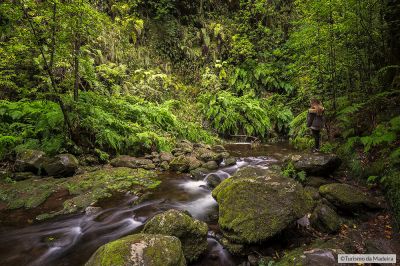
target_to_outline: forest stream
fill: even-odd
[[[162,183],[148,200],[137,205],[131,205],[136,200],[134,196],[127,195],[123,198],[110,203],[100,212],[93,215],[81,214],[32,225],[22,228],[14,228],[4,227],[0,228],[0,265],[83,265],[97,248],[106,243],[139,231],[148,219],[158,213],[172,208],[188,211],[193,217],[206,222],[210,228],[217,230],[218,211],[217,203],[211,195],[211,191],[204,180],[197,181],[191,179],[190,175],[171,172],[163,172],[162,177]],[[288,154],[290,150],[287,145],[281,144],[261,146],[255,149],[250,149],[250,144],[243,143],[226,145],[227,150],[232,154],[240,158],[235,165],[227,167],[221,166],[218,170],[214,171],[222,180],[228,178],[240,168],[250,165],[262,168],[268,167],[272,164],[279,162],[283,155]],[[208,239],[208,251],[200,260],[192,265],[236,265],[235,258],[219,244],[215,237],[216,232],[210,231]]]

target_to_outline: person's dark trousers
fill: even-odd
[[[320,148],[320,130],[316,130],[312,129],[312,133],[315,141],[315,149],[319,150]]]

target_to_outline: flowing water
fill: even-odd
[[[194,217],[208,223],[210,228],[208,240],[208,251],[195,265],[236,265],[235,259],[218,242],[214,237],[215,233],[210,230],[218,231],[217,221],[218,217],[218,210],[216,201],[211,197],[211,191],[204,180],[197,181],[191,179],[189,175],[168,172],[160,174],[162,183],[147,200],[139,204],[135,204],[136,197],[128,194],[106,206],[99,212],[91,215],[81,214],[60,218],[20,228],[0,227],[0,265],[30,265],[34,266],[53,265],[83,265],[97,248],[106,243],[132,233],[139,232],[147,220],[156,214],[172,208],[188,211]],[[238,158],[237,165],[225,167],[222,163],[221,168],[213,172],[222,180],[228,178],[240,168],[246,166],[251,165],[264,168],[280,161],[290,150],[286,145],[280,144],[253,147],[249,144],[243,143],[239,144],[230,144],[225,146],[232,155]]]

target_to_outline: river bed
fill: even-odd
[[[81,214],[61,217],[21,228],[5,227],[0,227],[0,265],[16,265],[20,266],[27,265],[37,266],[50,265],[84,265],[94,251],[103,244],[133,233],[140,231],[147,220],[156,214],[172,208],[188,211],[192,216],[207,223],[210,229],[207,253],[192,265],[237,265],[237,259],[229,254],[218,242],[213,236],[218,230],[217,222],[218,218],[218,205],[211,195],[211,191],[204,180],[193,180],[189,174],[179,174],[172,172],[164,172],[159,174],[162,184],[145,200],[137,205],[135,196],[127,194],[111,202],[105,203],[101,211],[91,215]],[[220,168],[212,173],[219,175],[221,180],[228,178],[240,168],[250,165],[264,168],[280,162],[284,155],[292,151],[286,144],[262,145],[255,147],[245,143],[225,145],[226,149],[234,156],[238,158],[236,165],[226,167],[222,164]]]

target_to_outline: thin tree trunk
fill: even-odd
[[[22,2],[20,2],[22,11],[23,11],[25,18],[27,19],[33,35],[37,44],[39,50],[41,55],[44,62],[44,67],[46,71],[49,76],[51,83],[51,85],[55,99],[52,96],[52,100],[58,103],[63,114],[64,119],[64,123],[66,124],[68,131],[69,136],[71,139],[72,133],[72,126],[70,121],[68,115],[67,109],[61,98],[58,94],[58,89],[52,72],[49,64],[44,53],[43,47],[40,44],[38,34],[29,16],[29,15]]]

